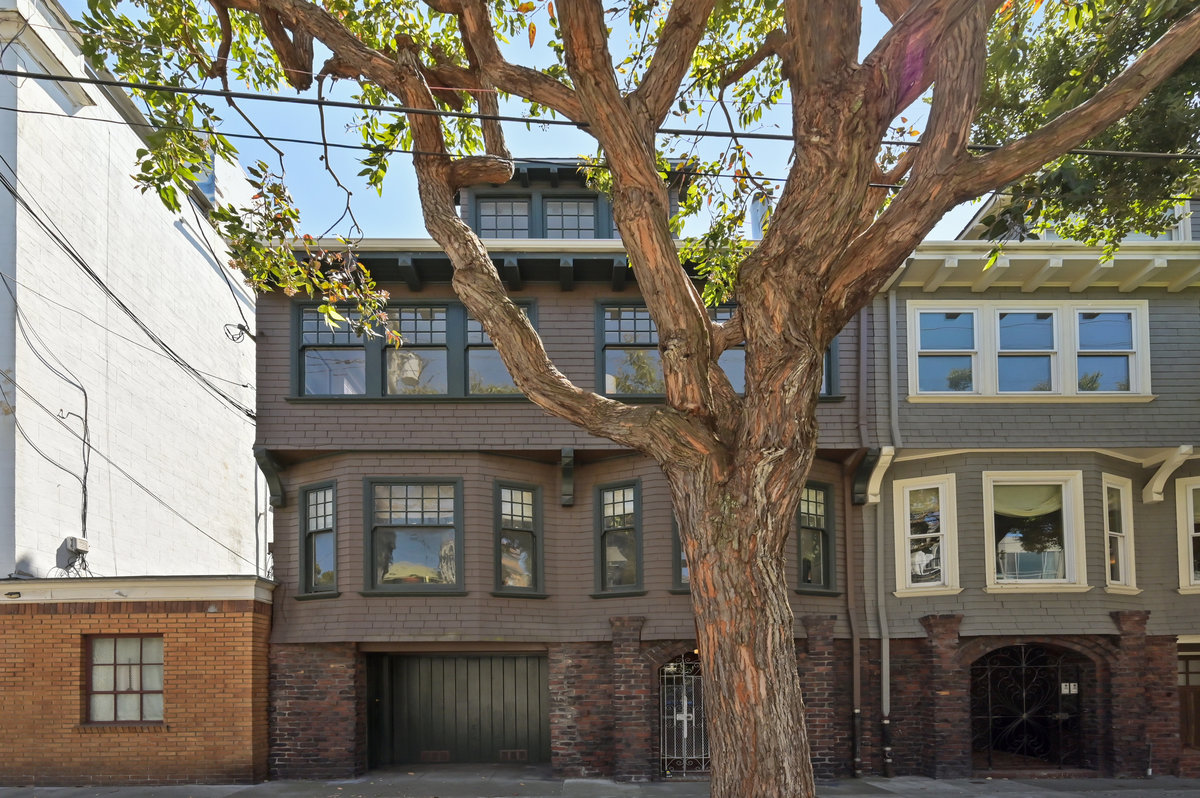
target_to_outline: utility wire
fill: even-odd
[[[347,101],[298,97],[284,97],[257,93],[186,87],[102,78],[34,73],[21,70],[0,69],[0,75],[125,89],[221,98],[229,100],[245,100],[406,114],[540,125],[566,126],[586,130],[589,123],[566,120],[417,108],[391,104],[370,104]],[[658,128],[657,133],[667,135],[794,142],[792,135],[770,133],[706,131],[677,128]],[[1142,159],[1200,160],[1200,152],[1173,153],[1073,148],[1063,154]],[[968,144],[966,150],[989,151],[1001,149],[1003,145]],[[886,140],[882,144],[894,146],[921,146],[920,141]]]
[[[89,442],[85,442],[89,449],[107,463],[114,470],[123,476],[162,506],[205,537],[220,547],[257,570],[256,564],[193,522],[165,500]],[[68,432],[83,442],[82,437],[10,375],[0,370],[0,376],[10,383],[18,392],[24,395],[44,412],[48,414]],[[0,386],[0,392],[4,388]]]

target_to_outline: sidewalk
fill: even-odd
[[[709,798],[707,782],[657,782],[633,784],[596,779],[555,779],[543,768],[530,767],[452,766],[441,765],[399,770],[376,771],[357,779],[325,782],[301,781],[277,781],[254,785],[182,785],[147,787],[36,787],[0,788],[1,798],[190,798]],[[1142,795],[1157,798],[1200,798],[1200,779],[1155,778],[1151,779],[971,779],[935,780],[921,777],[867,778],[818,783],[818,798],[987,798],[1137,798]]]

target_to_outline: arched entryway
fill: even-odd
[[[994,650],[971,664],[972,759],[975,770],[1030,770],[1087,768],[1090,760],[1088,735],[1091,725],[1084,720],[1089,707],[1095,706],[1096,672],[1089,660],[1079,654],[1042,645],[1018,644]]]
[[[710,766],[710,756],[704,708],[702,675],[698,655],[688,652],[667,662],[659,669],[660,705],[660,765],[663,776],[681,777],[708,773]]]

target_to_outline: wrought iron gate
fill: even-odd
[[[1068,655],[1056,653],[1039,646],[1021,644],[997,650],[978,660],[971,668],[971,693],[973,748],[977,767],[996,768],[1018,768],[1034,766],[1080,767],[1082,763],[1082,733],[1080,717],[1082,670],[1079,664],[1068,661]]]
[[[711,764],[704,711],[703,686],[699,662],[696,655],[689,653],[667,663],[660,669],[660,744],[662,773],[668,776],[681,776],[707,772]]]

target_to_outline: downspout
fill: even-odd
[[[876,503],[875,532],[877,608],[880,637],[881,744],[883,756],[883,773],[886,778],[893,775],[893,755],[890,710],[891,699],[890,692],[891,672],[890,649],[890,632],[887,613],[885,581],[886,566],[884,552],[886,541],[883,504],[880,500]],[[898,386],[898,360],[896,327],[897,307],[895,290],[889,290],[887,297],[888,378],[889,429],[891,446],[898,451],[902,445],[897,394]]]
[[[853,492],[855,472],[867,453],[867,449],[861,448],[850,454],[843,462],[842,481],[843,512],[845,536],[846,588],[845,592],[847,616],[850,630],[852,652],[852,731],[853,773],[855,777],[862,777],[862,740],[861,637],[858,621],[857,591],[860,583],[856,565],[857,554],[855,544],[855,535],[851,527],[853,515]]]

